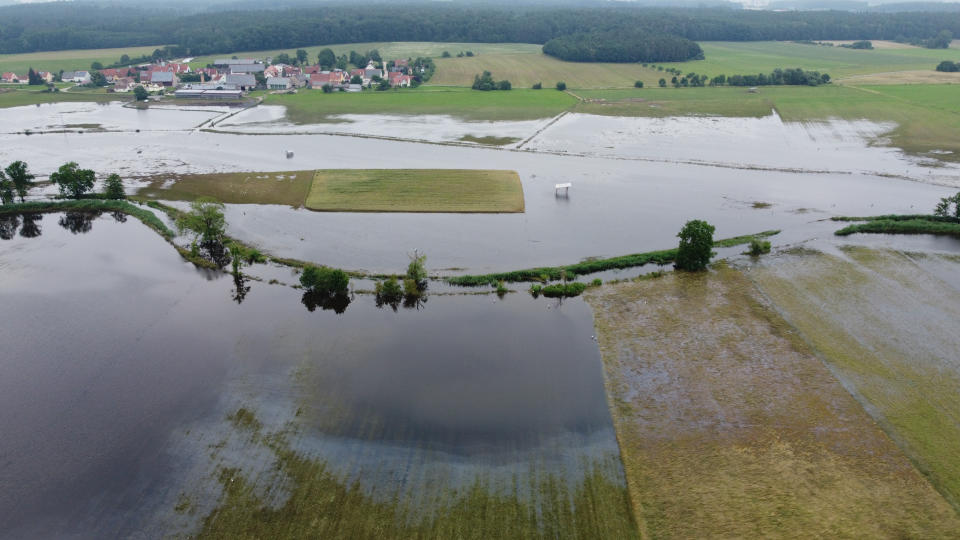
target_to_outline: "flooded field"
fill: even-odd
[[[581,301],[543,302],[524,296],[434,296],[410,308],[377,307],[372,296],[358,295],[337,310],[306,306],[301,290],[197,271],[157,235],[132,218],[67,214],[6,216],[0,226],[0,297],[5,315],[0,334],[6,345],[0,369],[0,482],[0,537],[152,537],[174,534],[236,535],[240,531],[272,530],[274,534],[352,537],[484,537],[519,534],[591,538],[636,536],[605,396],[589,308]]]
[[[928,169],[890,150],[856,142],[856,133],[872,134],[870,126],[834,124],[820,131],[764,119],[751,120],[771,127],[758,130],[771,136],[752,140],[747,146],[767,170],[758,169],[749,162],[708,167],[683,162],[703,154],[704,137],[728,123],[747,132],[757,126],[741,126],[738,119],[713,119],[689,123],[676,119],[687,135],[673,138],[672,149],[651,161],[632,144],[632,136],[618,135],[608,143],[590,142],[590,137],[610,137],[642,120],[568,115],[533,139],[534,148],[540,140],[550,151],[515,151],[492,148],[451,146],[335,135],[238,135],[200,131],[193,128],[213,116],[156,109],[140,111],[108,106],[101,109],[100,125],[121,125],[141,116],[178,124],[180,131],[155,131],[41,135],[0,135],[0,161],[25,160],[41,177],[71,158],[102,173],[119,172],[131,186],[147,185],[136,177],[163,182],[166,175],[246,171],[271,172],[327,168],[491,168],[519,171],[527,206],[523,214],[505,215],[369,214],[321,213],[281,206],[228,205],[229,233],[272,254],[371,271],[397,271],[411,249],[427,252],[432,268],[477,273],[546,265],[568,264],[587,257],[604,257],[667,248],[675,244],[675,233],[687,219],[705,218],[716,226],[719,238],[776,229],[785,231],[774,243],[799,241],[833,232],[816,221],[829,216],[928,211],[938,200],[956,189],[933,184],[957,183],[957,173],[948,166]],[[49,110],[43,107],[5,109],[14,119]],[[555,197],[555,183],[572,182],[569,198]],[[794,147],[810,161],[805,166],[792,156]],[[917,182],[889,177],[909,172]],[[99,105],[62,105],[87,110]],[[796,167],[822,172],[785,172]],[[714,154],[725,154],[723,145],[714,145]],[[57,117],[50,108],[46,125]]]
[[[609,398],[637,519],[643,531],[654,538],[747,537],[780,538],[815,537],[948,537],[960,529],[960,521],[947,501],[910,462],[916,454],[898,447],[847,391],[850,378],[839,381],[802,337],[797,335],[743,273],[725,266],[703,274],[678,274],[596,289],[586,297],[595,310]],[[886,372],[875,372],[871,384],[883,383],[890,391],[910,384]],[[824,283],[837,283],[834,294],[845,286],[843,276],[831,272],[809,277]],[[776,261],[772,270],[806,277],[790,262]],[[939,341],[957,342],[955,323],[950,329],[938,327]],[[829,319],[839,329],[857,319]],[[945,350],[938,355],[942,362],[957,355]],[[960,440],[949,430],[942,434],[942,440]],[[917,328],[904,326],[898,335],[903,336]],[[923,388],[942,383],[926,379]],[[944,415],[956,414],[955,406],[943,411]]]

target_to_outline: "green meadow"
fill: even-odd
[[[105,65],[109,65],[119,61],[120,57],[125,53],[132,58],[150,54],[156,49],[164,45],[133,47],[106,49],[94,49],[51,51],[17,54],[0,54],[0,72],[13,72],[25,76],[30,66],[37,70],[56,72],[63,70],[88,70],[94,61],[98,61]]]

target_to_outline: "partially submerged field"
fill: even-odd
[[[788,324],[771,308],[745,274],[725,267],[704,274],[675,273],[659,278],[596,288],[586,296],[594,310],[608,393],[636,517],[645,536],[684,538],[719,537],[945,537],[960,531],[960,521],[954,511]]]
[[[83,102],[105,102],[127,100],[131,97],[120,94],[108,94],[102,89],[87,91],[72,90],[74,91],[46,92],[40,88],[44,87],[22,85],[18,87],[0,87],[0,108],[16,107],[30,105],[49,103],[78,101]]]
[[[818,352],[834,373],[917,465],[918,469],[959,509],[960,505],[960,371],[960,282],[957,278],[960,264],[955,257],[904,253],[851,248],[837,255],[799,252],[751,272],[751,277],[777,306],[784,316]]]
[[[212,197],[224,203],[237,204],[276,204],[332,212],[364,211],[375,212],[443,212],[508,213],[525,211],[522,184],[516,172],[503,170],[443,169],[341,169],[313,171],[216,173],[185,175],[162,175],[152,178],[137,193],[137,198],[178,201],[191,201],[201,197]]]
[[[499,170],[389,169],[345,170],[317,170],[306,203],[306,208],[321,211],[366,212],[448,212],[501,213],[524,212],[523,186],[516,172]]]
[[[572,96],[556,91],[515,90],[507,92],[485,92],[473,91],[467,88],[422,88],[416,89],[406,89],[381,92],[371,91],[360,93],[341,93],[325,94],[319,91],[305,90],[293,95],[266,95],[263,104],[272,105],[282,105],[287,107],[287,120],[297,124],[307,124],[337,121],[333,116],[348,114],[449,115],[469,121],[529,120],[553,117],[577,102]]]

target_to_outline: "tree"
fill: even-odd
[[[31,66],[28,71],[28,85],[40,85],[44,83],[43,79],[39,75]]]
[[[321,68],[321,69],[328,70],[332,68],[336,63],[336,56],[332,49],[328,48],[323,48],[318,54],[318,62]]]
[[[68,162],[60,167],[58,170],[50,175],[50,182],[58,185],[61,195],[65,196],[69,196],[75,199],[80,199],[84,193],[92,189],[95,183],[95,174],[93,170],[79,168],[77,162]]]
[[[644,84],[643,81],[638,81],[635,81],[634,86],[636,88],[643,88]]]
[[[145,88],[142,86],[136,86],[133,91],[136,101],[145,101],[148,99],[149,95]]]
[[[678,234],[680,241],[675,264],[677,269],[690,271],[700,271],[706,269],[712,255],[714,227],[703,220],[692,220],[687,222]]]
[[[103,69],[103,65],[102,63],[98,61],[94,61],[91,65],[91,70],[95,70],[94,71]]]
[[[943,217],[949,217],[960,218],[960,191],[958,193],[952,196],[942,198],[935,208],[934,213],[935,215]]]
[[[661,88],[667,87],[666,86],[666,81],[664,78],[660,78],[658,83]]]
[[[358,75],[353,75],[351,78],[350,83],[353,84],[362,84],[363,80],[362,76]]]
[[[190,203],[190,210],[179,215],[176,220],[176,226],[181,233],[193,233],[193,252],[198,245],[204,249],[217,266],[221,267],[228,263],[230,259],[226,251],[224,243],[226,224],[223,204],[210,197],[201,197]]]
[[[956,63],[948,60],[945,60],[938,64],[935,71],[944,72],[956,72],[960,71],[960,63]]]
[[[542,89],[542,84],[541,82],[537,82],[532,87],[532,89],[537,90],[538,90]]]
[[[299,64],[305,64],[308,60],[308,54],[306,50],[302,49],[297,49],[295,54]]]
[[[497,89],[500,90],[511,90],[512,86],[509,80],[502,80],[497,83]]]
[[[556,89],[560,91],[565,91],[566,89],[566,83],[562,81],[560,81],[556,83]]]
[[[14,202],[14,195],[13,182],[8,179],[4,173],[0,170],[0,203],[5,205]]]
[[[342,55],[337,57],[336,64],[336,68],[342,70],[346,70],[348,66],[348,58],[346,55]]]
[[[370,51],[369,50],[368,55],[369,59],[379,63],[382,62],[382,58],[378,50],[375,49]]]
[[[381,79],[376,88],[377,91],[382,91],[389,90],[391,87],[389,80],[385,79]]]
[[[416,251],[409,257],[411,259],[407,269],[406,278],[416,283],[417,288],[421,290],[426,287],[428,274],[425,267],[426,259],[426,255],[421,255]]]
[[[106,77],[99,71],[95,71],[90,73],[91,79],[90,84],[91,86],[102,87],[107,85]]]
[[[131,60],[129,56],[130,55],[124,54],[120,57],[120,59],[119,63],[122,65],[127,65],[131,63]]]
[[[318,267],[311,265],[307,265],[304,269],[300,277],[301,286],[311,292],[328,295],[340,294],[344,294],[348,291],[349,281],[349,277],[343,270],[326,267]]]
[[[125,193],[122,181],[119,175],[114,173],[115,174],[110,174],[106,180],[104,190],[104,195],[109,199],[115,199],[117,200],[125,198]]]
[[[26,163],[22,161],[15,161],[5,168],[6,175],[12,183],[13,187],[20,199],[20,203],[24,202],[25,196],[32,186],[35,176],[29,173],[28,168]]]
[[[497,90],[497,85],[492,76],[491,72],[485,70],[482,75],[476,75],[471,89],[484,91]]]
[[[327,83],[323,84],[321,88],[323,93],[331,93],[333,92],[333,88],[331,84]]]
[[[443,58],[451,58],[451,55],[449,51],[443,51],[442,55],[440,56]]]

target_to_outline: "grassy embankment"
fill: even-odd
[[[121,200],[91,199],[29,202],[4,205],[0,205],[0,214],[68,212],[121,212],[136,218],[169,241],[176,235],[153,213],[128,202]]]
[[[594,309],[609,401],[637,521],[646,535],[653,538],[938,537],[953,534],[960,526],[960,519],[903,454],[741,272],[723,266],[706,273],[672,273],[654,281],[639,281],[591,290],[586,297]]]
[[[105,66],[118,62],[122,55],[126,54],[132,58],[149,55],[157,48],[161,48],[165,45],[100,49],[90,49],[55,51],[13,54],[0,54],[0,72],[14,72],[25,77],[30,66],[39,71],[59,72],[60,71],[89,70],[93,62],[99,62]]]
[[[523,187],[515,171],[423,169],[419,170],[385,169],[349,169],[345,170],[294,171],[271,173],[219,173],[167,176],[156,176],[136,196],[146,200],[168,200],[191,201],[203,196],[211,197],[228,204],[279,204],[333,212],[524,212]]]
[[[653,263],[663,265],[675,261],[677,248],[665,250],[641,253],[610,258],[590,260],[560,267],[542,267],[509,272],[475,275],[454,276],[446,279],[451,284],[463,286],[473,286],[494,285],[500,282],[542,282],[545,276],[548,280],[559,280],[563,271],[568,278],[607,270],[629,268]],[[779,229],[714,241],[714,246],[720,248],[749,244],[754,238],[764,238],[779,234]]]
[[[955,278],[959,267],[955,257],[932,255],[907,255],[895,252],[847,248],[843,258],[814,252],[800,252],[751,271],[752,278],[783,314],[880,425],[896,441],[937,489],[960,511],[960,371],[955,360],[960,357],[960,295]],[[914,535],[933,537],[940,535],[931,533]],[[960,528],[954,524],[953,536]]]
[[[845,236],[857,233],[902,234],[928,234],[960,237],[960,219],[951,217],[945,217],[930,215],[884,215],[880,216],[860,217],[832,217],[832,221],[853,222],[864,222],[847,226],[834,233],[839,236]]]
[[[395,169],[347,169],[343,170],[320,170],[316,172],[305,206],[312,210],[332,212],[443,212],[466,213],[515,213],[524,211],[524,200],[521,180],[515,171],[493,170],[454,170],[432,169],[415,170]]]
[[[255,474],[252,481],[242,469],[225,465],[219,468],[218,480],[222,487],[222,495],[217,506],[203,520],[197,536],[201,538],[383,538],[394,539],[460,538],[467,539],[508,538],[639,538],[631,517],[625,487],[609,478],[616,473],[617,463],[613,460],[584,464],[587,472],[581,481],[575,482],[552,474],[518,473],[512,486],[489,485],[482,477],[458,489],[448,487],[442,479],[431,484],[434,491],[427,499],[429,507],[425,509],[410,503],[408,494],[391,497],[369,495],[358,483],[347,482],[327,466],[325,461],[294,450],[286,433],[267,433],[254,414],[246,409],[241,409],[229,418],[239,435],[247,435],[252,446],[261,446],[276,457],[272,471]],[[282,486],[283,494],[279,503],[270,492],[256,486],[265,483]],[[180,504],[184,511],[191,506],[188,497]],[[411,464],[413,477],[417,474],[416,464]]]
[[[382,92],[344,93],[325,94],[314,91],[303,91],[294,95],[266,95],[263,104],[272,105],[282,105],[287,107],[287,119],[293,123],[306,124],[336,121],[333,115],[355,114],[451,115],[464,120],[532,120],[552,117],[569,108],[577,102],[573,97],[558,91],[537,91],[520,89],[507,92],[485,92],[473,91],[468,88],[438,87],[423,87],[416,89],[401,89]]]
[[[66,102],[104,102],[128,100],[132,99],[131,94],[119,94],[107,93],[103,88],[86,91],[62,91],[54,93],[43,91],[44,87],[36,86],[25,86],[16,88],[10,87],[0,87],[0,109],[5,108],[49,103]]]

